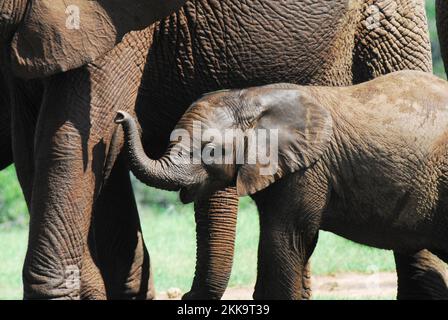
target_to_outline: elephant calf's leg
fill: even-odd
[[[413,254],[403,254],[394,252],[398,279],[398,290],[397,299],[402,300],[448,300],[448,269],[447,265],[426,249]]]
[[[260,239],[258,255],[258,272],[254,295],[254,299],[279,299],[286,300],[309,299],[311,294],[309,288],[310,284],[309,279],[309,271],[307,268],[308,260],[312,253],[317,242],[318,230],[309,223],[297,225],[292,219],[283,219],[278,212],[265,212],[261,209],[260,216]]]

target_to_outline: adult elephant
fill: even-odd
[[[61,1],[41,1],[5,0],[0,3],[0,55],[1,61],[0,124],[1,170],[12,163],[12,149],[19,178],[31,216],[31,221],[28,251],[24,269],[24,298],[81,298],[94,299],[117,298],[151,298],[154,294],[148,256],[140,229],[140,224],[126,167],[120,160],[110,159],[101,165],[101,153],[105,145],[98,143],[95,152],[99,155],[94,165],[104,166],[104,172],[95,180],[87,149],[79,149],[79,155],[62,159],[51,150],[39,144],[40,128],[51,122],[44,114],[48,105],[46,99],[53,97],[46,92],[58,74],[65,78],[65,86],[73,85],[72,94],[78,90],[89,90],[92,81],[87,69],[70,72],[89,63],[108,52],[132,56],[133,68],[127,70],[135,82],[139,80],[137,60],[147,53],[147,38],[137,39],[135,35],[131,44],[117,45],[129,30],[143,28],[180,7],[185,1],[135,1],[124,6],[118,1],[71,1],[68,7]],[[96,195],[91,188],[83,193],[80,188],[72,206],[58,206],[65,201],[51,200],[47,202],[37,200],[37,196],[56,194],[43,186],[55,185],[51,182],[42,181],[67,174],[65,188],[76,187],[68,181],[75,172],[64,173],[58,163],[66,163],[68,168],[75,168],[79,158],[83,158],[82,178],[86,184],[95,185]],[[88,111],[90,94],[86,93],[66,105],[68,113]],[[43,169],[43,153],[52,154],[52,168],[48,174],[40,175]],[[127,193],[129,201],[117,201],[116,193]],[[74,129],[84,132],[87,141],[89,135],[82,127]],[[132,105],[131,97],[122,98]],[[129,65],[122,65],[118,73]],[[63,133],[70,137],[70,129]],[[58,125],[54,122],[51,131]],[[92,90],[92,97],[98,92]]]
[[[111,10],[119,1],[109,2],[74,1],[82,7],[98,4],[87,17],[87,28],[73,29],[63,28],[60,15],[65,6],[53,12],[57,2],[38,1],[30,3],[25,15],[25,0],[9,2],[7,34],[6,41],[12,40],[7,48],[9,82],[20,88],[23,82],[15,77],[36,78],[43,87],[34,123],[26,113],[27,104],[19,90],[13,90],[13,139],[14,159],[31,213],[29,246],[23,273],[25,298],[50,298],[79,297],[81,290],[76,286],[67,286],[67,277],[74,269],[89,275],[85,282],[95,288],[98,278],[114,278],[105,269],[116,262],[111,258],[109,242],[123,243],[129,236],[108,239],[120,227],[119,214],[134,221],[131,227],[134,246],[125,249],[120,257],[139,268],[120,268],[144,288],[147,281],[140,281],[144,273],[146,256],[126,166],[120,159],[123,137],[113,124],[115,113],[120,109],[137,115],[141,124],[147,154],[158,158],[168,145],[170,132],[191,102],[203,93],[223,88],[247,87],[274,82],[293,82],[302,84],[339,86],[364,81],[388,72],[404,69],[431,71],[430,49],[423,1],[272,1],[202,0],[188,1],[181,9],[141,31],[128,33],[119,44],[115,44],[127,30],[152,22],[154,16],[137,18],[137,24],[129,23],[125,16],[147,12],[138,6],[123,10]],[[232,261],[238,199],[234,189],[220,191],[196,205],[198,258],[194,284],[187,298],[220,298],[228,282]],[[437,264],[420,264],[422,252],[397,259],[400,286],[433,269],[440,273]],[[411,286],[423,293],[427,282],[418,280]],[[303,278],[303,298],[309,297],[307,276]],[[94,238],[95,250],[87,246],[89,235]],[[446,289],[445,283],[438,282],[436,288]],[[111,18],[101,25],[104,16]]]

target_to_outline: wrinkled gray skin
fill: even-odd
[[[173,142],[160,160],[152,160],[145,155],[134,119],[127,113],[119,112],[116,122],[123,124],[131,168],[137,177],[147,184],[166,189],[181,189],[184,199],[195,200],[208,197],[209,193],[227,186],[236,186],[239,196],[252,195],[260,212],[260,241],[258,255],[258,276],[254,295],[254,299],[298,299],[302,297],[302,271],[316,246],[319,229],[326,230],[360,243],[400,253],[414,252],[428,248],[448,263],[448,83],[428,73],[412,71],[401,71],[356,86],[343,88],[311,87],[284,84],[221,92],[208,95],[193,104],[175,128],[187,131],[193,138],[194,121],[200,121],[203,131],[210,129],[217,130],[217,134],[197,145],[192,138]],[[278,130],[278,167],[271,175],[260,170],[267,166],[261,162],[236,164],[237,148],[227,146],[219,139],[229,129],[240,129],[247,136],[250,130]],[[208,156],[213,150],[216,160],[223,160],[220,150],[227,150],[231,160],[225,164],[204,162],[195,164],[191,155],[197,152]],[[250,152],[247,143],[240,152]]]
[[[125,34],[131,30],[146,27],[180,7],[185,1],[134,1],[126,6],[120,1],[77,1],[81,15],[80,31],[69,29],[66,24],[74,21],[63,15],[66,7],[65,1],[59,0],[52,1],[2,0],[0,4],[0,116],[1,148],[0,170],[11,164],[13,158],[31,216],[28,251],[23,271],[24,298],[145,299],[154,297],[149,257],[144,244],[135,202],[126,165],[118,158],[118,150],[111,147],[112,131],[100,133],[93,128],[90,132],[90,111],[100,119],[100,108],[106,108],[107,102],[108,92],[116,92],[121,98],[121,106],[134,105],[136,94],[129,96],[118,94],[117,86],[133,93],[138,86],[147,53],[149,38],[135,35],[131,43],[119,44]],[[128,83],[120,86],[119,74],[127,74]],[[79,285],[68,285],[78,273],[81,277]],[[118,202],[116,194],[128,195]],[[111,52],[104,60],[97,58]],[[109,61],[114,54],[117,61]],[[96,69],[101,63],[105,69]],[[97,64],[86,65],[94,60]],[[84,66],[76,71],[67,71]]]
[[[86,9],[87,1],[82,4],[82,21],[89,22],[78,32],[68,32],[58,14],[41,15],[43,2],[38,2],[24,17],[27,0],[7,0],[0,3],[0,13],[9,17],[0,21],[2,71],[9,87],[10,105],[0,107],[2,118],[6,107],[12,108],[12,146],[17,172],[31,213],[30,238],[23,275],[25,298],[94,298],[119,297],[133,298],[151,296],[148,257],[141,234],[136,207],[125,163],[119,159],[123,139],[112,122],[119,109],[137,114],[143,130],[146,152],[157,159],[165,151],[171,131],[189,105],[203,93],[224,88],[246,87],[282,81],[304,84],[341,86],[363,81],[392,71],[404,69],[431,70],[429,38],[422,1],[400,0],[377,3],[380,11],[373,29],[368,8],[373,1],[290,1],[252,0],[248,2],[233,0],[189,0],[181,10],[141,31],[126,33],[152,23],[152,2],[138,0],[134,3],[149,6],[147,11],[130,7],[108,10],[122,1],[87,2],[97,7]],[[198,246],[196,275],[188,298],[220,298],[228,281],[232,264],[238,198],[234,188],[226,189],[196,203],[197,237]],[[422,256],[409,253],[404,260],[398,257],[399,291],[402,283],[413,283],[405,290],[409,297],[417,297],[429,287],[439,288],[445,284],[426,278],[429,270],[440,270],[437,265],[420,263]],[[74,266],[81,268],[82,288],[65,288],[66,268]],[[59,7],[63,1],[54,0],[50,9]],[[309,297],[310,290],[304,290],[303,298]],[[97,13],[104,19],[95,22]],[[436,290],[423,296],[433,297]],[[304,287],[310,286],[304,276]],[[11,160],[2,160],[5,167]]]

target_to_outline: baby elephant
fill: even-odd
[[[260,237],[257,281],[253,298],[297,299],[301,296],[303,270],[316,245],[319,229],[326,230],[362,244],[405,253],[427,248],[448,263],[448,83],[429,74],[415,71],[404,71],[391,74],[363,84],[343,88],[321,87],[307,87],[290,84],[278,84],[240,90],[221,91],[207,95],[195,102],[178,123],[166,155],[158,160],[149,159],[144,152],[135,121],[126,113],[120,112],[115,120],[123,125],[131,169],[140,180],[149,185],[170,190],[181,190],[182,201],[196,201],[225,186],[236,185],[239,195],[251,195],[256,202],[260,215]]]

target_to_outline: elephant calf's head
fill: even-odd
[[[192,105],[178,123],[171,136],[171,143],[165,156],[156,161],[149,159],[144,153],[134,119],[125,113],[120,111],[115,122],[123,124],[129,153],[131,169],[138,178],[149,185],[171,190],[181,189],[181,199],[185,202],[193,201],[199,196],[207,196],[218,189],[231,185],[236,184],[240,196],[252,194],[265,188],[285,174],[306,168],[314,163],[326,149],[332,133],[332,121],[329,111],[323,107],[302,87],[286,84],[282,84],[241,90],[222,91],[206,95]]]

